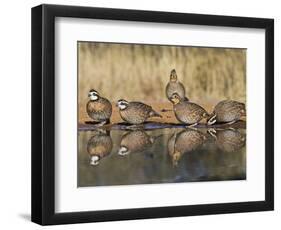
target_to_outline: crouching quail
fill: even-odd
[[[227,123],[231,124],[234,123],[239,120],[242,116],[246,115],[246,111],[245,104],[237,101],[231,100],[224,100],[220,102],[215,106],[213,111],[208,120],[208,125],[211,125],[215,123]]]
[[[173,104],[173,109],[177,120],[183,123],[188,125],[190,127],[197,125],[202,119],[209,118],[209,115],[207,111],[199,105],[191,102],[189,100],[182,98],[176,93],[175,93],[171,96],[171,100]]]
[[[122,119],[130,124],[135,125],[139,125],[144,123],[148,118],[155,117],[162,117],[162,116],[152,109],[152,107],[141,102],[129,102],[123,99],[119,99],[121,100],[118,100],[117,105],[119,108],[119,112]]]

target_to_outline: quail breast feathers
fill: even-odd
[[[176,93],[178,94],[180,98],[185,98],[185,89],[184,85],[180,82],[178,81],[176,71],[173,69],[170,74],[170,81],[168,83],[166,87],[166,95],[169,100],[171,100],[170,99],[174,93]]]
[[[171,100],[173,103],[173,109],[176,117],[178,121],[179,121],[186,124],[195,124],[199,122],[203,119],[209,117],[208,113],[204,108],[197,104],[180,97],[177,93],[174,93],[171,98]]]
[[[88,116],[94,120],[95,121],[100,122],[109,120],[111,116],[112,112],[112,106],[109,100],[100,96],[97,91],[93,90],[90,90],[89,95],[90,99],[87,104],[86,109]]]

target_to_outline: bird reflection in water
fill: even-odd
[[[163,135],[155,136],[151,136],[146,132],[142,130],[134,130],[128,132],[123,135],[121,141],[120,146],[118,151],[118,155],[123,156],[134,153],[138,152],[142,152],[151,148],[155,142],[158,137],[162,136]]]
[[[209,129],[208,132],[215,140],[217,147],[221,149],[222,151],[227,152],[234,152],[239,150],[246,145],[246,135],[238,130],[236,129],[230,128],[228,129]]]
[[[109,155],[111,152],[113,145],[113,144],[112,140],[110,136],[110,132],[105,130],[99,129],[98,129],[94,131],[94,133],[89,140],[87,144],[87,151],[90,156],[90,164],[95,166],[99,164],[101,159]]]
[[[167,144],[168,148],[168,153],[171,157],[173,166],[177,166],[179,161],[184,154],[195,150],[199,148],[204,142],[207,138],[206,135],[199,131],[195,129],[187,129],[175,134],[170,137]]]
[[[103,130],[96,130],[89,132],[81,132],[78,137],[82,148],[79,148],[79,186],[94,186],[117,185],[140,184],[167,183],[172,183],[198,181],[246,180],[246,130],[242,129],[215,129],[209,130],[205,128],[191,129],[174,128],[172,129],[167,129],[145,130],[118,130],[112,129],[110,133]]]

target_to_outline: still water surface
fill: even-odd
[[[78,132],[78,187],[91,186],[126,185],[139,184],[166,183],[185,182],[208,181],[235,180],[246,180],[246,133],[245,129],[214,129],[210,130],[204,129],[194,129],[166,128],[168,129],[142,130],[111,130],[107,131],[99,129],[91,131],[82,131]]]

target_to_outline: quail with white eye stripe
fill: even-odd
[[[92,90],[89,91],[88,96],[90,99],[87,104],[86,109],[88,116],[94,120],[94,121],[100,123],[97,125],[101,126],[109,122],[112,112],[112,106],[109,100],[103,97],[101,97],[97,91],[92,89]]]
[[[152,109],[152,107],[141,102],[129,102],[123,99],[119,99],[121,100],[118,100],[117,105],[119,108],[119,112],[122,119],[130,124],[135,125],[139,125],[144,123],[148,118],[155,117],[162,117],[162,116]]]

